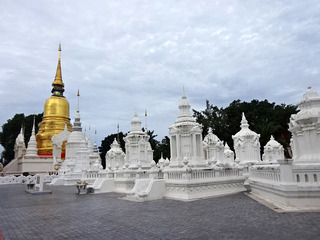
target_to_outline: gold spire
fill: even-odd
[[[61,44],[59,44],[59,56],[57,68],[56,73],[55,79],[53,83],[51,84],[54,85],[59,85],[64,86],[64,83],[62,81],[61,64]]]

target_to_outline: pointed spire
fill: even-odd
[[[32,131],[32,135],[35,135],[35,116],[34,114],[33,124]]]
[[[61,96],[63,97],[64,88],[64,84],[62,80],[61,65],[61,44],[59,44],[59,56],[58,61],[55,78],[53,82],[52,83],[53,88],[51,92],[53,93],[53,96]]]
[[[184,88],[183,86],[183,95],[181,101],[179,105],[179,111],[180,109],[179,115],[176,121],[174,122],[185,121],[187,117],[189,122],[190,121],[195,122],[195,120],[192,116],[190,112],[190,109],[191,107],[187,99]]]
[[[141,121],[138,117],[138,115],[136,111],[135,112],[133,119],[131,121],[131,131],[141,131]]]
[[[78,88],[77,97],[77,112],[79,112],[79,101],[80,93],[79,95],[79,90]]]
[[[72,131],[75,131],[82,132],[81,121],[79,109],[79,96],[80,98],[79,89],[77,93],[77,99],[78,97],[77,102],[78,100],[77,105],[77,110],[75,115],[75,119],[72,129]]]
[[[242,128],[248,128],[249,126],[248,121],[246,119],[244,112],[242,112],[241,129]]]
[[[117,140],[120,144],[119,128],[119,122],[117,125]]]
[[[21,136],[25,135],[23,134],[24,128],[24,123],[23,125],[22,123],[20,132]]]
[[[95,129],[95,139],[93,147],[93,153],[98,155],[98,149],[96,141],[96,135],[97,131]]]
[[[145,109],[145,131],[147,134],[147,111]]]
[[[230,149],[230,148],[226,142],[225,144],[225,149],[231,150]]]
[[[36,139],[35,134],[35,114],[34,117],[32,131],[31,136],[28,143],[28,148],[26,150],[26,155],[24,156],[29,157],[38,158],[37,152],[38,152]]]
[[[64,83],[62,81],[61,64],[61,44],[59,44],[59,51],[58,49],[59,53],[58,63],[57,67],[55,79],[53,83],[52,84],[60,85],[64,86]]]

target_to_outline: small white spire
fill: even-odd
[[[147,110],[145,110],[145,131],[147,134]]]
[[[35,116],[34,114],[33,124],[32,131],[32,135],[35,135]]]
[[[241,128],[248,128],[249,126],[248,122],[245,116],[244,112],[243,111],[242,113]]]
[[[78,88],[77,97],[77,112],[79,112],[79,101],[80,93],[79,95],[79,90]]]

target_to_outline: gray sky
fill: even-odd
[[[135,109],[143,122],[145,108],[148,113],[148,129],[153,130],[159,135],[159,139],[168,134],[168,128],[176,119],[183,86],[192,108],[199,110],[204,109],[206,99],[219,107],[224,107],[236,99],[248,101],[255,99],[273,101],[277,103],[295,104],[300,101],[309,84],[320,93],[320,1],[261,1],[216,1],[212,0],[182,1],[165,0],[157,1],[116,0],[92,1],[21,1],[1,0],[0,11],[0,122],[1,126],[16,113],[35,114],[42,112],[45,100],[51,96],[51,84],[54,78],[58,59],[58,43],[62,42],[62,75],[65,86],[65,95],[70,104],[70,116],[73,122],[77,103],[76,94],[80,88],[80,110],[83,126],[98,130],[97,139],[98,145],[105,136],[116,132],[119,121],[121,131],[128,132]]]

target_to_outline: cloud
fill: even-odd
[[[50,97],[51,85],[55,75],[58,54],[57,49],[59,42],[62,41],[62,72],[66,90],[65,95],[70,103],[70,117],[73,118],[77,103],[76,92],[80,89],[80,108],[82,120],[85,126],[94,126],[98,131],[98,143],[107,135],[115,132],[118,121],[123,132],[130,131],[130,121],[136,109],[143,121],[144,111],[148,109],[148,129],[154,129],[160,139],[168,133],[168,128],[174,121],[178,114],[178,106],[184,85],[191,106],[196,109],[204,108],[206,99],[220,107],[224,107],[234,100],[268,99],[277,103],[297,104],[308,85],[312,85],[315,90],[320,92],[319,76],[320,46],[320,5],[318,1],[133,1],[93,1],[89,4],[85,1],[56,1],[48,2],[30,1],[3,1],[0,19],[1,42],[0,47],[0,124],[4,123],[16,113],[23,112],[29,114],[42,112],[45,100]]]

